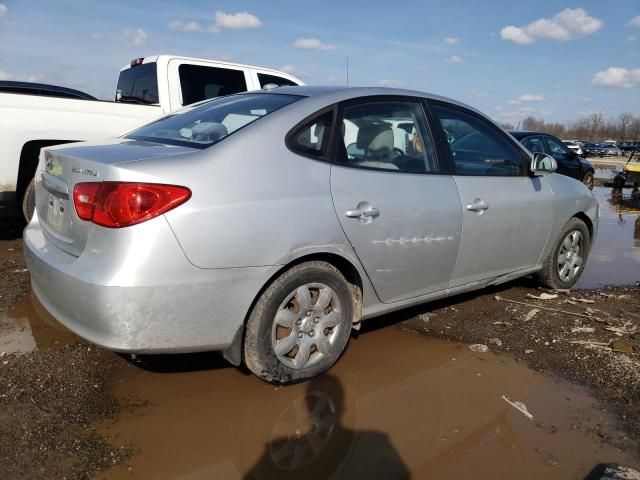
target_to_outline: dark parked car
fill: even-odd
[[[631,152],[636,152],[640,151],[640,142],[634,142],[622,142],[618,145],[621,151],[630,153]]]
[[[590,162],[580,156],[575,152],[568,148],[561,140],[554,136],[545,133],[526,131],[510,131],[509,133],[522,143],[530,152],[535,153],[539,152],[548,154],[554,157],[558,165],[558,172],[581,181],[591,190],[594,185],[594,169]]]
[[[585,157],[592,156],[604,156],[604,149],[598,145],[594,143],[585,143],[583,146],[583,152]]]
[[[29,82],[7,81],[0,81],[0,92],[5,93],[46,96],[61,98],[92,100],[96,100],[96,98],[84,92],[77,90],[65,87]]]

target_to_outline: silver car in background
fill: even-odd
[[[218,350],[233,364],[245,363],[257,376],[274,383],[293,383],[321,374],[337,360],[360,321],[413,305],[533,274],[551,288],[571,288],[582,272],[598,227],[598,205],[592,194],[577,180],[553,173],[556,161],[542,153],[534,156],[482,114],[455,101],[414,91],[378,88],[285,87],[269,91],[244,93],[208,101],[141,127],[122,138],[104,143],[67,145],[47,149],[41,157],[36,184],[36,214],[24,233],[26,252],[34,292],[51,315],[79,335],[106,348],[124,352],[178,352]]]

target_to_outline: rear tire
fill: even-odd
[[[545,261],[543,269],[538,276],[539,281],[543,286],[554,289],[569,289],[578,281],[584,269],[589,253],[591,242],[589,231],[585,223],[581,220],[574,217],[564,227],[554,247]]]
[[[32,218],[35,211],[35,178],[30,181],[24,193],[22,200],[22,209],[24,217],[27,222],[30,222],[31,218]]]
[[[313,261],[294,266],[273,281],[261,295],[254,307],[248,319],[244,344],[244,362],[250,370],[265,381],[276,384],[292,384],[317,376],[329,369],[338,359],[348,344],[353,318],[353,298],[349,285],[339,270],[327,262]]]

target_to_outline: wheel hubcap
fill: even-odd
[[[272,347],[279,361],[290,368],[303,369],[316,363],[329,353],[334,346],[339,332],[342,315],[342,311],[340,301],[335,291],[326,285],[319,283],[310,283],[299,287],[288,295],[279,307],[274,318],[272,326]]]
[[[581,256],[582,235],[580,231],[574,230],[567,235],[563,241],[560,248],[557,260],[557,269],[558,275],[561,281],[566,282],[570,281],[577,276],[583,264],[583,259]]]

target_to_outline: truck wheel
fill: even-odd
[[[35,179],[32,179],[26,189],[22,201],[22,209],[25,220],[28,222],[31,220],[35,211]]]
[[[291,384],[317,376],[329,369],[337,360],[344,350],[349,339],[353,317],[353,300],[349,285],[339,270],[326,262],[312,261],[294,266],[285,272],[266,288],[258,300],[249,317],[246,328],[244,355],[245,363],[250,370],[262,379],[275,384]]]
[[[585,223],[581,220],[574,217],[564,227],[553,249],[545,260],[542,271],[538,275],[541,284],[551,289],[567,289],[573,286],[579,279],[584,269],[588,256],[591,243],[589,231]]]

